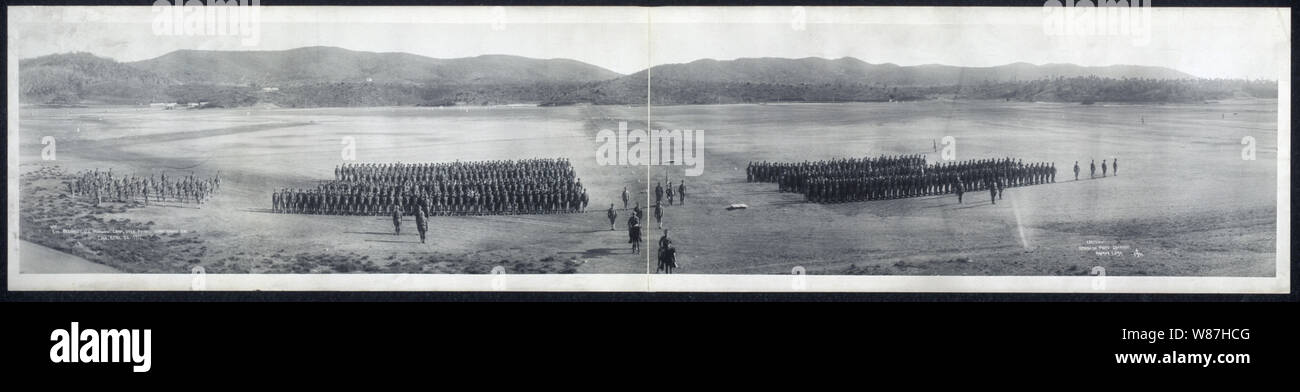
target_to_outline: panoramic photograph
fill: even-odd
[[[364,276],[439,275],[699,275],[701,291],[734,276],[798,275],[854,277],[1131,277],[1286,278],[1289,262],[1289,202],[1289,117],[1290,18],[1283,9],[1141,9],[1081,14],[1046,8],[768,8],[316,7],[9,7],[9,277],[67,275],[93,282],[99,276],[203,273],[223,276],[353,274]],[[944,280],[930,280],[923,287],[944,292]],[[646,291],[646,280],[618,288]]]

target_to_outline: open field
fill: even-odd
[[[1105,266],[1108,275],[1201,276],[1273,276],[1275,267],[1277,158],[1276,107],[1274,100],[1200,105],[1119,105],[1115,106],[994,102],[933,102],[890,104],[812,104],[655,107],[651,114],[657,127],[706,129],[707,165],[704,175],[691,179],[694,201],[687,209],[671,209],[669,224],[688,273],[788,273],[797,265],[812,273],[947,275],[1084,275],[1094,266]],[[777,192],[774,184],[745,183],[745,167],[749,160],[791,161],[888,154],[925,153],[932,162],[940,156],[932,147],[945,136],[955,137],[958,160],[1011,156],[1029,162],[1056,162],[1058,183],[1007,189],[1001,202],[992,206],[986,193],[973,192],[962,206],[951,196],[824,205],[801,202],[801,195]],[[1087,180],[1089,160],[1118,158],[1120,176]],[[1092,241],[1130,247],[1123,256],[1102,256],[1078,249]],[[1249,134],[1258,140],[1257,161],[1242,161],[1240,140]],[[724,205],[743,202],[752,208],[739,211],[695,207]],[[1080,160],[1083,180],[1072,182],[1071,166]]]
[[[704,175],[684,178],[682,166],[650,167],[651,181],[686,179],[688,203],[664,210],[684,273],[789,274],[796,265],[821,274],[1002,275],[1080,275],[1100,264],[1111,275],[1196,276],[1272,276],[1276,265],[1277,101],[1244,101],[1197,105],[1098,105],[929,101],[900,103],[682,106],[650,108],[653,128],[705,130]],[[24,222],[65,225],[146,225],[154,229],[190,231],[182,247],[146,237],[127,240],[134,246],[156,248],[162,260],[121,260],[123,242],[68,238],[22,226],[24,239],[128,272],[185,272],[199,264],[211,272],[487,272],[498,264],[513,272],[645,273],[648,255],[629,254],[624,227],[628,212],[620,212],[617,231],[609,231],[603,212],[625,186],[646,205],[646,167],[600,166],[595,162],[596,132],[628,120],[630,128],[645,128],[646,107],[575,106],[571,107],[392,108],[155,110],[142,108],[23,108],[20,112],[20,170],[33,176],[22,193]],[[586,214],[432,218],[429,244],[420,244],[409,218],[402,236],[394,236],[387,217],[281,215],[268,212],[272,189],[309,186],[330,178],[341,159],[343,137],[355,137],[359,162],[407,162],[568,157],[593,199]],[[1009,157],[1057,163],[1057,184],[1008,189],[996,206],[976,192],[961,206],[951,196],[825,205],[804,203],[797,194],[777,193],[775,184],[745,183],[744,165],[751,160],[791,161],[923,152],[936,159],[933,143],[944,136],[956,137],[958,159]],[[58,166],[63,172],[112,167],[115,174],[222,175],[224,185],[211,202],[203,205],[112,206],[91,212],[59,213],[90,208],[58,197],[58,181],[36,177],[39,170]],[[1120,176],[1070,182],[1070,166],[1078,159],[1086,179],[1088,160],[1119,158]],[[1100,256],[1079,247],[1098,244],[1128,246],[1122,256]],[[41,136],[58,139],[57,161],[40,161]],[[1242,161],[1240,139],[1251,135],[1258,141],[1256,161]],[[55,251],[43,250],[22,253],[20,264],[39,263]],[[649,245],[661,235],[650,217]],[[730,203],[747,203],[749,210],[725,211]]]
[[[408,216],[402,236],[393,236],[390,218],[269,214],[271,191],[283,187],[306,187],[333,177],[334,167],[342,162],[343,137],[354,137],[358,162],[409,162],[569,157],[597,205],[616,199],[623,186],[644,189],[644,168],[594,166],[594,133],[585,130],[602,117],[588,108],[497,108],[461,109],[413,108],[164,111],[133,108],[23,109],[21,124],[23,172],[57,166],[65,172],[97,168],[122,173],[208,176],[220,170],[224,185],[211,202],[201,205],[169,203],[95,215],[101,220],[128,219],[134,222],[153,222],[152,229],[196,231],[205,248],[203,256],[150,267],[112,259],[109,264],[128,272],[186,272],[192,263],[203,265],[211,272],[488,272],[497,264],[513,272],[645,272],[645,259],[622,254],[626,233],[600,230],[604,210],[584,214],[468,217],[434,217],[430,225],[430,244],[421,245]],[[53,135],[59,143],[56,162],[40,161],[41,135]],[[312,266],[311,262],[329,259],[362,259],[366,260],[335,268]],[[645,108],[610,107],[602,111],[624,111],[630,119]],[[56,191],[57,181],[39,183],[47,193]],[[40,211],[24,208],[24,215]]]

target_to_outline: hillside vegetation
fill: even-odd
[[[1100,102],[1160,103],[1199,102],[1237,97],[1277,98],[1276,82],[1196,78],[1170,68],[1136,66],[1085,67],[1069,64],[1037,65],[1018,63],[995,67],[960,67],[937,65],[904,66],[868,63],[851,58],[700,60],[689,63],[661,65],[626,76],[592,65],[568,59],[534,59],[516,56],[490,55],[456,59],[437,59],[403,53],[372,53],[325,47],[312,47],[281,51],[177,51],[149,60],[125,63],[87,53],[58,54],[20,60],[21,100],[37,104],[207,102],[207,107],[236,107],[266,104],[288,107],[425,106],[524,104],[553,105],[592,104],[645,104],[648,90],[654,105],[783,102],[863,102],[904,101],[942,98],[1095,103]]]

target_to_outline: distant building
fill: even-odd
[[[263,93],[264,92],[274,92],[279,91],[279,88],[277,87],[266,87],[262,88]]]

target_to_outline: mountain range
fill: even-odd
[[[1057,77],[1082,77],[1176,79],[1186,79],[1195,77],[1173,69],[1158,67],[1118,65],[1099,67],[1088,67],[1069,64],[1032,65],[1024,62],[992,67],[964,67],[941,65],[900,66],[891,63],[875,64],[848,57],[833,60],[812,57],[797,59],[775,58],[747,58],[725,61],[704,59],[682,64],[660,65],[629,76],[643,80],[647,73],[654,79],[671,79],[685,81],[724,83],[845,84],[877,84],[895,86],[936,86],[963,85],[988,82],[1026,81]]]
[[[217,51],[181,50],[143,61],[121,62],[87,53],[54,54],[19,61],[22,100],[31,103],[133,103],[200,100],[213,102],[215,106],[238,106],[265,103],[287,106],[363,106],[533,103],[546,104],[645,104],[647,77],[653,82],[655,104],[680,104],[783,101],[861,101],[915,99],[962,91],[963,86],[988,86],[1083,78],[1180,82],[1198,80],[1193,76],[1170,68],[1124,65],[1089,67],[1067,64],[1038,65],[1017,63],[993,67],[873,64],[854,58],[746,58],[722,61],[706,59],[680,64],[659,65],[626,76],[601,67],[569,59],[541,59],[504,55],[486,55],[466,58],[440,59],[405,53],[376,53],[329,47],[308,47],[277,51]]]
[[[252,83],[262,85],[290,84],[308,82],[350,82],[460,84],[542,83],[585,82],[613,79],[622,75],[594,65],[567,59],[540,59],[503,55],[486,55],[466,58],[438,59],[405,53],[381,53],[354,51],[331,47],[306,47],[281,51],[214,51],[180,50],[156,58],[124,64],[134,68],[150,71],[170,80],[190,84],[242,85]]]

